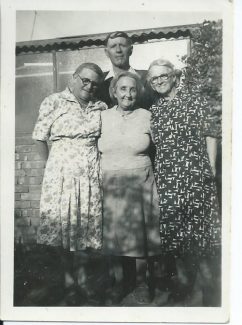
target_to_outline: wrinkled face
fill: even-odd
[[[174,76],[172,72],[172,71],[173,70],[168,67],[164,66],[152,66],[149,71],[150,79],[150,84],[154,91],[164,96],[169,95],[169,94],[175,86],[176,78],[175,74]]]
[[[114,97],[117,99],[118,105],[121,109],[126,110],[133,108],[135,104],[137,95],[137,91],[136,80],[132,78],[128,77],[121,77],[118,81],[116,85],[116,88],[114,92]]]
[[[78,100],[82,100],[86,102],[90,101],[94,96],[97,89],[101,81],[100,78],[97,73],[90,69],[86,68],[84,68],[79,74],[74,77],[74,81],[72,89],[72,91],[75,96]]]
[[[105,52],[107,56],[111,61],[114,66],[121,68],[125,68],[130,65],[129,64],[129,58],[132,53],[132,47],[127,39],[123,37],[119,37],[112,39],[110,38],[108,41],[107,46],[105,50]]]

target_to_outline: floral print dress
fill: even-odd
[[[102,241],[102,203],[99,173],[99,156],[97,148],[97,139],[100,134],[101,121],[100,116],[101,110],[108,108],[105,103],[99,101],[95,102],[90,102],[86,108],[82,108],[68,88],[62,92],[51,95],[45,99],[41,105],[38,119],[33,134],[33,139],[44,141],[50,140],[52,143],[50,152],[46,166],[42,187],[42,191],[40,205],[40,225],[38,230],[37,243],[54,246],[61,246],[66,249],[73,251],[89,248],[100,249]]]
[[[219,137],[219,129],[205,100],[191,95],[184,89],[178,91],[175,98],[169,102],[161,98],[151,107],[151,129],[156,147],[155,169],[154,171],[157,184],[161,214],[160,230],[162,247],[162,252],[180,255],[189,253],[198,256],[210,256],[218,253],[220,249],[221,223],[215,183],[208,156],[206,144],[206,136]]]

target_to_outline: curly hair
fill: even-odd
[[[173,72],[176,77],[180,78],[182,71],[178,69],[176,69],[174,65],[168,60],[161,58],[156,60],[155,60],[151,62],[150,66],[149,66],[146,78],[148,82],[150,81],[151,77],[150,73],[150,69],[154,66],[163,66],[168,68]]]
[[[138,99],[143,94],[144,88],[140,78],[139,75],[136,74],[128,71],[125,71],[120,73],[112,79],[110,84],[109,91],[110,97],[113,102],[113,103],[117,103],[117,100],[114,94],[116,90],[118,81],[123,77],[127,77],[135,80],[136,84],[137,96]]]

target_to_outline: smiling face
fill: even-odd
[[[81,101],[88,102],[93,98],[98,87],[101,81],[101,80],[97,73],[92,70],[88,68],[83,68],[79,74],[75,75],[74,76],[74,81],[72,87],[72,92],[77,99]]]
[[[133,108],[136,102],[137,92],[136,80],[132,78],[123,76],[119,79],[116,85],[116,87],[114,91],[114,96],[117,100],[119,108],[123,110],[128,110]]]
[[[129,67],[129,58],[132,53],[132,46],[129,41],[129,40],[123,37],[118,37],[113,39],[109,38],[105,52],[108,57],[111,61],[113,65],[121,69],[128,69]]]
[[[154,91],[155,91],[163,96],[168,96],[175,87],[176,81],[176,76],[171,72],[174,72],[170,68],[166,66],[161,66],[155,65],[150,68],[149,72],[150,80],[150,84]]]

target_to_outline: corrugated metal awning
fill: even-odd
[[[108,33],[103,33],[101,34],[94,34],[71,37],[59,38],[52,39],[31,41],[25,42],[18,42],[16,45],[16,54],[18,55],[22,54],[39,53],[49,52],[54,51],[58,51],[77,50],[83,48],[101,47],[103,46]],[[201,25],[197,24],[192,25],[176,26],[159,28],[149,29],[134,30],[125,32],[132,38],[133,44],[138,43],[143,43],[148,42],[154,40],[181,39],[186,38],[191,36],[191,30],[197,29]]]

